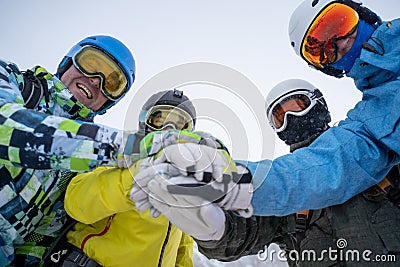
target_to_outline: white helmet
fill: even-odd
[[[281,140],[290,145],[301,142],[308,139],[316,133],[320,133],[326,130],[331,119],[327,105],[322,94],[317,87],[306,81],[301,79],[289,79],[275,85],[266,97],[266,110],[268,121]]]
[[[307,32],[310,26],[319,13],[328,5],[333,2],[338,2],[334,0],[305,0],[295,9],[290,18],[288,31],[291,45],[294,49],[296,54],[301,57],[301,46],[303,39]]]
[[[266,103],[265,105],[266,111],[279,99],[283,96],[292,92],[297,91],[306,91],[310,92],[317,88],[317,87],[306,81],[301,79],[290,79],[283,81],[274,86],[268,94],[266,98]]]
[[[288,31],[290,42],[296,54],[305,60],[302,54],[302,43],[305,36],[311,25],[316,18],[326,7],[332,3],[340,3],[348,6],[355,10],[358,14],[359,18],[370,24],[374,24],[380,22],[380,18],[373,12],[367,8],[363,6],[361,2],[357,0],[304,0],[294,11],[291,16],[289,23]],[[312,66],[319,70],[328,69],[329,66],[322,68],[316,66]],[[340,75],[337,72],[328,74],[335,76]]]

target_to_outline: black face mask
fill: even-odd
[[[303,116],[296,116],[291,114],[287,114],[287,125],[286,129],[282,131],[277,133],[280,139],[284,141],[287,145],[291,145],[297,143],[302,142],[308,139],[314,135],[322,132],[329,128],[328,124],[331,120],[329,112],[322,104],[318,103],[307,113]]]

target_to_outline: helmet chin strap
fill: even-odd
[[[318,70],[330,76],[337,77],[335,78],[340,78],[344,77],[345,72],[342,70],[335,68],[331,66],[327,66],[323,68],[317,67],[313,65],[309,64],[310,67]]]

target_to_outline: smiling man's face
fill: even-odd
[[[64,84],[75,97],[81,103],[88,108],[94,111],[99,110],[108,99],[101,93],[100,88],[100,77],[87,77],[80,72],[72,65],[71,65],[69,69],[62,75],[61,80]]]

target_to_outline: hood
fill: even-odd
[[[47,80],[51,102],[49,106],[49,109],[53,115],[59,116],[71,119],[86,121],[93,121],[95,113],[78,101],[66,87],[55,75],[51,75],[52,78]]]
[[[358,89],[362,91],[381,85],[381,84],[395,80],[400,76],[400,60],[392,60],[400,57],[400,46],[398,45],[400,42],[400,19],[397,19],[390,22],[385,22],[377,28],[368,41],[368,45],[364,44],[360,56],[356,61],[349,73],[347,73],[347,76],[353,78]]]

